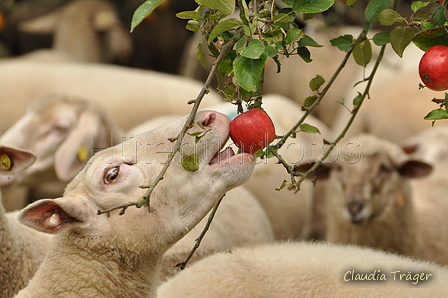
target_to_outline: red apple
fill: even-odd
[[[276,136],[274,124],[268,114],[262,110],[257,108],[254,108],[237,116],[230,124],[230,136],[236,146],[244,152],[251,153],[255,153],[261,150],[274,140]]]
[[[426,52],[422,57],[419,64],[419,74],[421,79],[426,86],[431,90],[440,91],[448,89],[448,47],[446,46],[439,45],[430,48]]]

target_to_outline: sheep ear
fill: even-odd
[[[57,199],[54,200],[50,199],[42,199],[30,204],[21,211],[19,217],[20,222],[30,227],[42,232],[53,234],[69,229],[82,223],[83,222],[69,215],[64,209],[61,204],[58,203]]]
[[[16,173],[21,171],[33,164],[36,159],[35,155],[28,151],[20,149],[4,146],[0,146],[0,172]]]
[[[38,17],[28,21],[24,21],[19,24],[19,30],[26,33],[35,34],[53,34],[57,28],[58,18],[58,13],[52,13],[39,17]]]
[[[326,164],[322,164],[314,171],[314,175],[311,175],[306,178],[313,179],[315,178],[320,179],[326,179],[329,177],[332,167],[332,165]],[[306,172],[310,169],[316,164],[314,163],[306,163],[299,165],[295,166],[295,170],[302,173]]]
[[[416,160],[409,160],[405,162],[397,169],[402,176],[410,178],[418,178],[423,177],[431,173],[433,167],[429,164],[422,161]]]
[[[82,169],[91,155],[92,139],[94,139],[98,136],[100,129],[100,122],[97,115],[91,112],[85,111],[79,117],[77,124],[57,150],[55,156],[55,171],[59,180],[64,181],[69,181]]]

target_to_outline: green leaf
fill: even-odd
[[[304,22],[308,20],[313,19],[316,14],[314,13],[304,13],[303,15],[302,13],[303,19]]]
[[[385,9],[379,13],[378,18],[379,21],[381,25],[386,26],[390,26],[395,23],[398,22],[405,22],[405,18],[402,17],[399,13],[392,9]]]
[[[390,0],[370,0],[372,1],[368,1],[368,4],[365,11],[365,16],[367,21],[371,23],[372,23],[377,20],[379,13],[388,7],[390,3]]]
[[[192,154],[190,155],[183,155],[181,160],[182,166],[185,170],[193,172],[198,170],[199,168],[199,159],[197,155],[196,154]]]
[[[176,14],[176,17],[180,19],[186,19],[201,20],[202,18],[200,13],[196,11],[184,11]]]
[[[419,20],[423,21],[428,20],[430,19],[431,15],[425,12],[420,12],[416,13],[413,17],[414,20]]]
[[[359,91],[358,94],[353,100],[353,106],[355,107],[359,106],[362,100],[362,96],[363,97],[361,93]]]
[[[293,29],[288,30],[284,40],[286,45],[291,45],[295,42],[301,37],[303,36],[303,32],[301,29],[295,28],[291,28]]]
[[[232,14],[235,8],[235,0],[195,0],[199,5],[203,5],[219,11],[226,15],[228,15]]]
[[[382,46],[390,42],[390,37],[389,33],[385,32],[380,32],[376,34],[375,34],[372,39],[376,46]]]
[[[269,159],[270,158],[274,157],[275,155],[267,148],[266,147],[265,153],[265,157]],[[270,146],[273,151],[278,152],[278,146],[273,145],[271,146]]]
[[[349,52],[353,47],[353,36],[348,34],[346,35],[340,36],[331,40],[330,41],[331,45],[334,46],[338,47],[338,49],[345,52]]]
[[[445,92],[444,104],[445,110],[447,110],[448,112],[448,93]]]
[[[355,4],[353,3],[356,3],[357,0],[347,0],[346,3],[347,6],[351,6]]]
[[[308,108],[317,100],[317,96],[316,95],[312,95],[312,96],[307,97],[304,102],[303,106],[306,108]]]
[[[262,150],[260,151],[259,151],[255,153],[255,157],[260,158],[264,158],[266,152],[264,151],[266,150]]]
[[[422,8],[423,8],[430,4],[430,2],[416,1],[411,3],[411,9],[414,13],[415,12],[421,9]]]
[[[424,118],[426,120],[435,120],[448,119],[448,112],[444,109],[435,109],[428,113]]]
[[[244,35],[236,42],[235,46],[235,50],[237,50],[244,47],[246,44],[248,37],[245,35]]]
[[[244,28],[244,32],[245,36],[250,37],[253,35],[253,30],[252,32],[251,27],[254,25],[250,24],[248,26],[247,24]]]
[[[285,188],[285,187],[289,185],[289,184],[285,179],[280,186],[279,188],[275,188],[276,191],[280,191]]]
[[[235,91],[231,88],[229,86],[225,86],[222,90],[219,90],[225,95],[225,99],[224,97],[223,101],[228,102],[232,102],[235,97]]]
[[[200,136],[203,132],[204,131],[198,131],[200,132],[188,133],[187,132],[188,135],[196,137],[196,136]]]
[[[201,66],[204,68],[206,68],[206,58],[204,53],[202,44],[200,42],[197,47],[198,49],[197,54],[196,52],[196,57],[199,61]]]
[[[435,27],[439,27],[444,25],[447,20],[446,14],[446,10],[443,9],[443,7],[440,7],[439,9],[435,11],[434,15],[434,19],[433,24],[434,22]],[[445,6],[446,7],[447,7],[446,3]]]
[[[298,42],[298,46],[301,47],[307,46],[316,47],[323,47],[323,45],[318,44],[315,40],[310,37],[306,35],[305,34]]]
[[[216,37],[226,31],[243,26],[243,23],[239,20],[232,18],[217,24],[213,29],[210,34],[208,38],[209,43],[213,41]]]
[[[412,40],[413,43],[422,50],[425,51],[432,47],[437,45],[441,45],[448,46],[448,31],[446,27],[439,27],[437,28],[423,31],[415,35]]]
[[[254,39],[250,40],[247,46],[247,47],[238,49],[238,53],[242,56],[251,59],[258,59],[265,51],[265,46],[262,41],[261,41],[257,39]]]
[[[265,48],[265,52],[271,57],[273,57],[277,55],[278,53],[278,49],[276,47],[272,46],[266,46]]]
[[[335,0],[318,0],[320,1],[312,0],[286,0],[282,1],[285,2],[288,6],[292,7],[293,10],[298,13],[318,13],[323,12],[327,10],[334,4]]]
[[[263,33],[263,37],[266,42],[270,45],[272,45],[282,41],[283,37],[283,35],[281,29],[277,28],[274,29]]]
[[[196,20],[190,20],[187,22],[186,29],[193,32],[197,32],[200,28],[200,25],[198,21]]]
[[[214,57],[218,57],[220,53],[219,51],[216,47],[214,43],[207,43],[207,46],[210,52],[213,56]]]
[[[310,80],[309,85],[309,86],[312,91],[316,91],[317,90],[325,83],[325,79],[321,76],[320,75],[316,75],[315,77]]]
[[[428,30],[436,28],[431,22],[423,22],[422,21],[421,26],[422,31]]]
[[[314,134],[316,133],[320,134],[320,132],[318,128],[304,123],[299,126],[301,131],[308,133]]]
[[[443,7],[439,10],[443,10],[443,13],[445,20],[448,20],[448,6],[446,2],[444,0]]]
[[[274,17],[272,19],[273,22],[276,23],[282,22],[287,23],[288,23],[294,20],[295,16],[295,14],[277,13],[279,14],[274,15]]]
[[[311,55],[310,51],[305,47],[299,47],[297,50],[298,55],[307,63],[308,63],[312,62]]]
[[[405,49],[409,44],[411,42],[414,35],[414,31],[412,29],[405,26],[402,26],[394,28],[390,34],[390,40],[392,47],[397,54],[398,54],[401,58]]]
[[[224,77],[230,75],[233,70],[233,61],[236,56],[236,53],[233,51],[231,51],[224,57],[218,66],[218,70]]]
[[[367,65],[370,61],[372,57],[372,50],[370,42],[368,39],[365,40],[356,45],[353,51],[353,56],[355,60],[356,63],[364,67],[368,66]]]
[[[237,4],[241,4],[242,7],[240,7],[240,12],[239,14],[240,18],[244,24],[244,25],[248,26],[252,23],[249,22],[249,10],[246,1],[242,1]]]
[[[267,53],[263,53],[259,59],[250,59],[242,56],[238,56],[233,62],[233,66],[235,78],[238,83],[241,87],[247,91],[255,92],[258,88],[261,77],[262,72],[267,58],[268,57]]]
[[[131,23],[131,32],[147,17],[162,3],[166,0],[147,0],[136,9],[133,15]]]

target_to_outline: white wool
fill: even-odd
[[[369,249],[350,246],[339,246],[331,244],[298,242],[299,243],[276,243],[250,248],[241,248],[208,257],[188,268],[158,288],[158,298],[191,297],[232,297],[237,298],[242,297],[361,297],[444,297],[448,286],[444,281],[448,276],[448,268],[429,263]],[[364,281],[354,281],[356,274],[362,274],[376,280]],[[411,280],[417,276],[418,280]],[[383,277],[387,281],[380,281]]]

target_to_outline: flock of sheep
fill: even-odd
[[[149,207],[128,207],[122,216],[116,211],[97,213],[138,199],[147,191],[143,186],[153,183],[173,149],[173,141],[181,130],[191,109],[187,102],[197,96],[202,87],[200,79],[111,64],[130,55],[132,44],[112,4],[104,0],[73,0],[56,11],[58,17],[44,16],[23,24],[23,30],[32,30],[34,22],[53,27],[54,41],[52,48],[0,61],[0,102],[6,106],[0,110],[0,186],[3,198],[0,207],[0,297],[393,297],[446,297],[448,272],[448,202],[445,198],[448,155],[443,137],[448,136],[448,126],[441,120],[433,126],[422,118],[435,106],[430,99],[441,95],[425,89],[418,90],[417,64],[422,52],[413,47],[407,49],[402,59],[389,52],[380,68],[367,100],[347,134],[311,179],[304,181],[299,192],[276,189],[291,177],[275,159],[256,159],[248,153],[237,153],[228,142],[230,119],[236,115],[236,107],[222,102],[220,93],[212,90],[206,95],[192,127],[182,141],[181,153],[198,155],[199,170],[192,172],[184,170],[178,153],[151,195]],[[312,51],[313,63],[307,64],[292,57],[282,60],[282,73],[275,74],[275,65],[266,65],[263,107],[272,118],[278,135],[284,135],[302,117],[301,101],[313,93],[307,90],[308,81],[318,73],[329,80],[343,54],[328,45]],[[278,151],[286,161],[303,171],[309,169],[322,155],[332,140],[339,135],[351,114],[351,101],[363,85],[352,86],[366,75],[355,63],[349,63],[320,108],[304,122],[319,128],[319,135],[299,132]],[[206,225],[210,212],[218,203],[219,207],[201,244],[183,271],[175,266],[186,258]],[[318,42],[326,43],[332,34],[317,28],[307,28]],[[358,28],[341,28],[339,33],[355,32]]]

